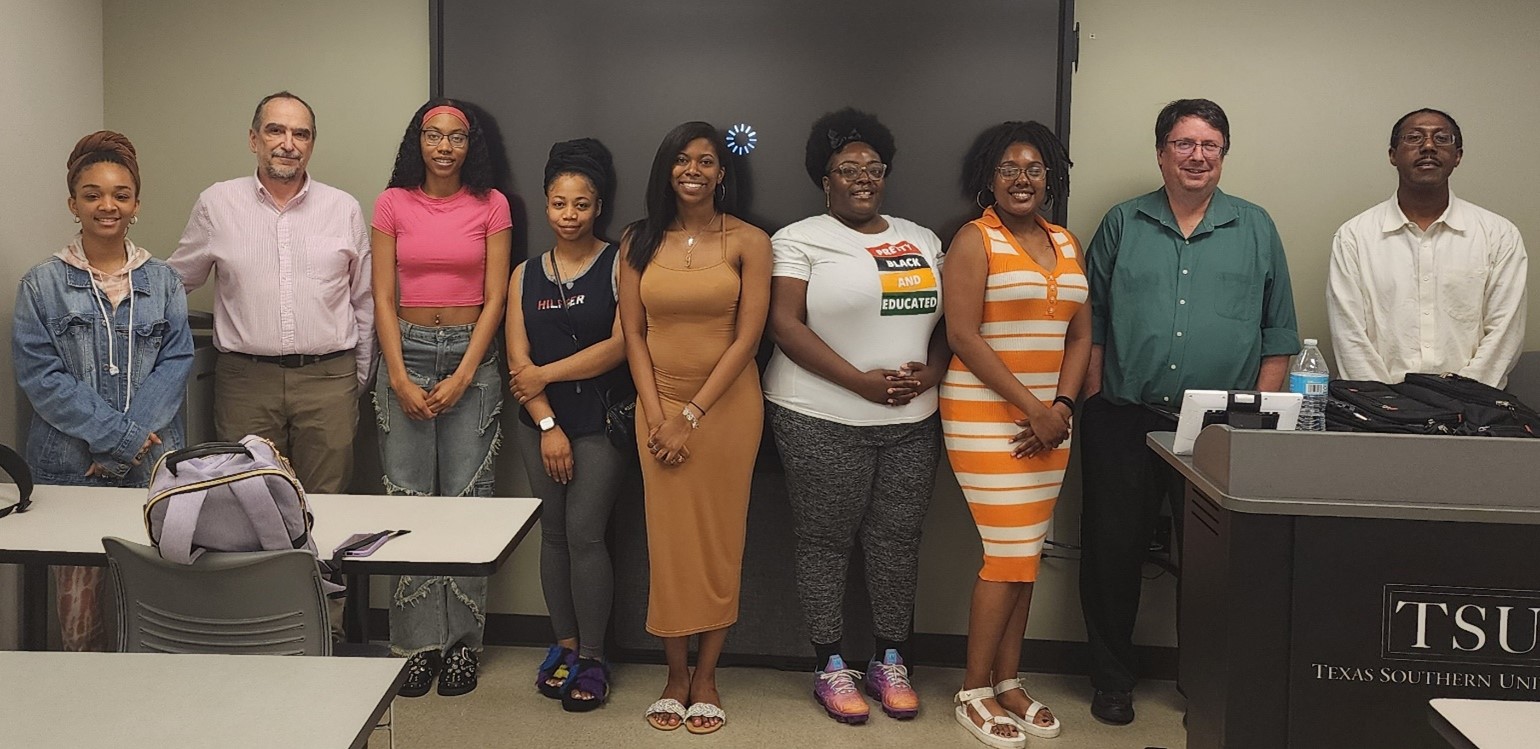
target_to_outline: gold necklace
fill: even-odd
[[[715,222],[720,213],[714,213],[713,217],[702,227],[694,233],[689,232],[687,228],[683,225],[682,218],[676,217],[680,230],[687,234],[686,242],[686,247],[685,266],[688,268],[692,266],[693,254],[693,248],[696,243],[698,235],[708,229],[711,224]]]

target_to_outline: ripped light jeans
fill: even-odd
[[[493,496],[493,461],[502,437],[497,417],[502,405],[502,383],[494,351],[475,370],[472,381],[455,405],[431,420],[412,420],[402,410],[384,366],[378,367],[374,391],[385,492],[392,495],[444,496]],[[390,618],[391,650],[398,655],[409,655],[436,649],[443,653],[459,641],[477,652],[483,648],[487,579],[482,577],[401,576],[395,580]],[[427,327],[399,321],[405,367],[412,381],[428,391],[455,371],[466,352],[474,325]]]

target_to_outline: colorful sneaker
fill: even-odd
[[[887,648],[881,661],[874,660],[869,663],[865,681],[867,693],[880,701],[884,712],[894,719],[910,719],[917,715],[919,707],[919,698],[909,681],[907,668],[896,650]]]
[[[854,680],[862,676],[860,672],[847,668],[840,655],[832,655],[823,669],[815,672],[814,696],[830,717],[839,722],[853,725],[865,723],[869,716],[869,710],[866,702],[855,686]]]

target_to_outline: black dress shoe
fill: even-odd
[[[1093,716],[1100,721],[1115,725],[1126,725],[1132,722],[1135,716],[1131,691],[1113,690],[1108,691],[1096,690],[1091,703],[1091,711]]]

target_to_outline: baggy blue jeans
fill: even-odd
[[[384,366],[378,367],[374,393],[386,494],[395,495],[440,496],[493,496],[493,460],[501,442],[501,431],[497,418],[502,406],[502,384],[495,353],[490,353],[477,367],[471,383],[454,407],[427,421],[410,419],[401,408]],[[487,582],[483,577],[419,576],[402,575],[395,581],[390,619],[391,649],[396,655],[409,655],[436,649],[443,653],[459,641],[477,652],[483,647]],[[405,367],[412,382],[428,390],[454,372],[467,350],[474,325],[427,327],[399,321]]]

